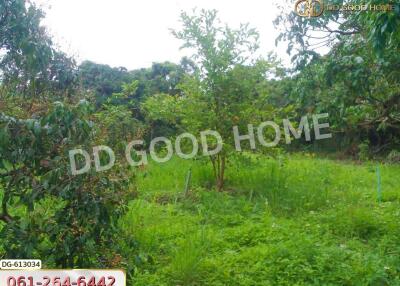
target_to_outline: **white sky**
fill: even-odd
[[[142,1],[124,0],[35,0],[46,12],[45,24],[63,51],[75,56],[79,61],[88,60],[113,66],[122,66],[132,69],[148,67],[154,62],[170,61],[179,62],[180,58],[188,53],[179,50],[181,42],[172,36],[169,28],[180,28],[179,15],[181,10],[189,11],[194,8],[218,9],[220,19],[233,27],[238,27],[239,23],[249,22],[251,27],[255,27],[260,33],[261,53],[266,55],[270,51],[276,52],[278,56],[288,63],[285,45],[275,46],[275,39],[278,34],[272,23],[278,12],[276,7],[271,0],[248,0],[244,1],[226,0],[146,0]]]

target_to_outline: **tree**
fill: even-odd
[[[129,181],[121,168],[117,167],[110,174],[98,173],[93,169],[87,174],[76,176],[71,175],[68,152],[80,146],[83,150],[89,150],[97,140],[93,131],[93,123],[89,119],[93,109],[88,102],[82,101],[76,105],[69,106],[59,102],[51,104],[46,108],[42,105],[41,117],[23,119],[0,112],[0,173],[1,199],[0,222],[1,226],[0,237],[2,244],[2,256],[13,258],[42,257],[47,265],[65,268],[99,266],[97,265],[110,266],[114,255],[117,255],[117,248],[113,245],[116,231],[116,221],[123,212],[127,198]],[[111,249],[110,255],[105,255],[102,249]]]
[[[182,58],[180,65],[168,62],[158,63],[153,63],[151,67],[131,71],[133,78],[139,82],[135,98],[135,116],[142,121],[146,121],[147,129],[145,141],[149,142],[153,138],[159,136],[170,136],[177,133],[175,126],[166,121],[158,119],[156,120],[152,120],[144,115],[142,111],[141,104],[147,100],[150,97],[156,94],[167,94],[171,96],[178,96],[181,92],[179,86],[186,74],[192,73],[195,69],[194,64],[189,58]]]
[[[113,68],[107,65],[99,64],[89,61],[85,61],[81,63],[78,69],[78,76],[82,86],[86,90],[90,90],[95,93],[96,101],[97,105],[99,106],[115,93],[121,92],[123,84],[131,82],[133,79],[129,73],[126,68],[121,67],[117,68]]]
[[[292,53],[295,48],[293,59],[300,68],[311,60],[309,59],[320,56],[319,51],[321,47],[333,47],[338,43],[352,39],[363,39],[367,45],[371,47],[378,56],[385,51],[391,51],[399,49],[400,37],[400,3],[397,1],[381,0],[375,1],[362,1],[334,0],[329,2],[329,5],[336,6],[361,4],[374,5],[382,5],[391,4],[395,7],[394,11],[358,11],[350,12],[341,10],[335,11],[325,11],[320,17],[301,17],[293,11],[287,12],[287,7],[294,7],[294,0],[287,0],[279,5],[282,12],[274,21],[276,27],[282,31],[276,41],[288,41],[288,53]]]
[[[59,51],[55,48],[51,39],[46,30],[40,23],[44,15],[43,11],[39,9],[29,1],[21,0],[0,0],[0,49],[1,53],[0,60],[0,79],[3,85],[7,86],[11,93],[23,95],[26,97],[42,97],[51,93],[53,98],[58,92],[60,96],[71,95],[74,89],[74,83],[76,78],[75,71],[75,62],[65,54]]]
[[[373,153],[377,153],[386,149],[396,148],[400,144],[399,135],[400,118],[399,109],[400,105],[399,54],[400,42],[399,18],[400,8],[399,3],[395,3],[395,11],[367,12],[331,12],[327,11],[320,17],[314,18],[300,17],[293,12],[288,14],[282,13],[277,19],[276,23],[285,29],[277,40],[289,40],[289,48],[298,47],[293,58],[297,64],[297,73],[293,78],[289,97],[298,108],[298,112],[302,114],[311,110],[315,112],[329,112],[332,129],[337,133],[336,137],[340,139],[342,146],[352,149],[358,144],[366,142],[373,147]],[[316,48],[325,43],[331,46],[331,50],[323,57]],[[337,1],[331,4],[348,4],[348,1]],[[387,1],[374,1],[373,5],[387,3]]]
[[[211,129],[217,131],[222,137],[224,144],[222,152],[210,157],[216,179],[216,186],[218,190],[222,190],[224,186],[226,165],[234,146],[233,133],[233,126],[237,125],[243,132],[247,132],[247,124],[260,122],[268,110],[266,80],[267,71],[273,66],[262,60],[256,60],[253,55],[257,48],[258,33],[246,25],[241,25],[239,29],[235,30],[219,24],[216,11],[201,10],[199,14],[189,15],[183,12],[180,17],[184,28],[180,31],[173,31],[174,35],[184,42],[183,48],[192,48],[195,52],[193,59],[197,66],[192,75],[187,75],[179,86],[182,94],[178,97],[174,97],[164,94],[160,94],[149,98],[143,106],[151,119],[164,119],[181,127],[181,129],[198,135],[203,131]]]
[[[135,108],[138,104],[135,97],[138,85],[138,81],[133,81],[128,84],[123,84],[121,92],[112,94],[102,105],[100,109],[95,114],[96,121],[97,123],[96,128],[100,138],[103,138],[101,144],[111,147],[115,151],[124,156],[125,152],[125,146],[133,140],[143,136],[145,128],[143,123],[136,119],[137,115],[135,113],[139,109]]]
[[[86,96],[76,91],[76,70],[74,61],[55,49],[47,32],[40,24],[43,14],[31,1],[17,0],[0,0],[0,108],[0,257],[16,258],[41,257],[46,266],[63,268],[114,267],[120,262],[120,246],[115,244],[117,220],[124,212],[127,200],[130,195],[129,188],[132,176],[125,173],[125,166],[118,163],[108,173],[99,173],[93,168],[87,173],[75,177],[70,166],[69,151],[77,148],[81,148],[90,152],[93,147],[105,141],[103,133],[97,131],[93,104],[83,99]],[[136,91],[136,82],[123,88],[123,94],[116,94],[116,104],[123,103],[126,95],[130,95]],[[108,162],[108,157],[100,153],[99,159],[103,165]],[[111,128],[110,120],[101,123]],[[109,253],[105,254],[103,249],[110,249]],[[125,109],[113,110],[114,114]],[[127,237],[126,244],[132,242]],[[84,163],[78,159],[78,165]]]

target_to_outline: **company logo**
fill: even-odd
[[[331,3],[324,4],[323,0],[298,0],[295,5],[295,10],[296,14],[302,17],[317,17],[321,16],[325,12],[339,12],[343,13],[360,12],[388,12],[395,11],[396,7],[395,6],[396,4],[392,2],[384,4],[375,4],[371,3],[367,4],[359,3],[349,3],[340,5],[336,4],[329,4]]]
[[[318,17],[322,15],[324,10],[324,6],[322,1],[320,0],[298,0],[295,5],[295,11],[299,16],[306,17]]]

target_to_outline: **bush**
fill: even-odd
[[[89,119],[92,109],[88,102],[82,100],[79,104],[71,106],[58,102],[51,105],[38,118],[24,119],[0,114],[0,186],[2,190],[2,207],[0,218],[3,224],[0,234],[3,250],[2,257],[14,258],[41,257],[46,266],[67,268],[111,265],[120,261],[118,251],[114,246],[113,239],[116,233],[115,222],[124,211],[127,195],[126,188],[129,183],[122,168],[114,167],[114,173],[97,173],[93,170],[85,175],[73,176],[70,171],[68,151],[79,146],[87,150],[95,140],[92,130],[93,124]],[[106,248],[111,250],[105,254],[102,250]]]

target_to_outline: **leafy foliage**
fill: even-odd
[[[36,7],[33,3],[22,0],[0,0],[0,48],[1,54],[0,59],[1,79],[2,83],[7,85],[11,92],[26,96],[42,97],[50,92],[65,95],[71,95],[75,88],[74,84],[76,79],[75,70],[75,61],[56,49],[55,48],[45,29],[40,23],[44,15],[42,11]]]
[[[299,115],[309,111],[318,113],[329,112],[332,129],[336,132],[340,142],[339,148],[356,149],[359,144],[365,141],[369,141],[371,146],[371,156],[383,151],[387,152],[399,145],[400,108],[399,55],[399,3],[395,2],[395,11],[371,12],[367,11],[355,12],[335,12],[325,11],[322,17],[312,18],[299,17],[293,12],[280,15],[276,20],[276,24],[285,28],[278,40],[289,40],[289,47],[298,47],[293,59],[297,64],[297,73],[293,77],[289,93],[293,103],[297,108]],[[324,42],[331,44],[331,50],[325,55],[321,55],[315,47]],[[389,1],[368,1],[367,5],[387,4]],[[333,1],[329,4],[349,4],[349,1]],[[354,155],[358,151],[349,151]]]
[[[233,149],[234,141],[232,135],[233,126],[239,126],[246,133],[247,124],[261,122],[263,118],[274,116],[274,109],[267,101],[269,90],[268,84],[265,79],[267,72],[272,70],[274,63],[252,59],[251,56],[258,46],[257,40],[258,36],[257,32],[244,24],[237,30],[221,26],[217,18],[217,12],[202,10],[199,14],[189,15],[182,12],[181,19],[183,26],[183,30],[173,32],[176,37],[184,41],[183,48],[193,48],[195,52],[193,59],[197,65],[196,72],[184,78],[179,87],[182,93],[179,97],[171,97],[165,94],[159,94],[148,99],[143,106],[147,113],[149,118],[153,120],[165,120],[170,123],[178,126],[183,130],[199,135],[201,131],[214,130],[220,134],[225,144],[223,151],[211,158],[216,179],[216,185],[219,190],[223,189],[226,161]]]
[[[110,177],[97,174],[93,171],[88,174],[76,177],[71,174],[68,156],[68,151],[79,146],[88,149],[93,142],[92,122],[88,118],[91,108],[88,102],[82,101],[75,106],[68,106],[60,102],[50,104],[48,110],[44,111],[41,118],[20,119],[1,113],[0,122],[0,184],[3,188],[2,195],[2,213],[0,217],[5,224],[1,230],[1,238],[6,257],[22,258],[27,257],[39,257],[46,258],[46,264],[64,267],[87,267],[101,264],[110,265],[111,257],[104,257],[99,250],[111,246],[115,230],[114,225],[117,218],[124,210],[124,199],[129,195],[126,191],[129,181],[122,181],[124,173],[122,169]]]

